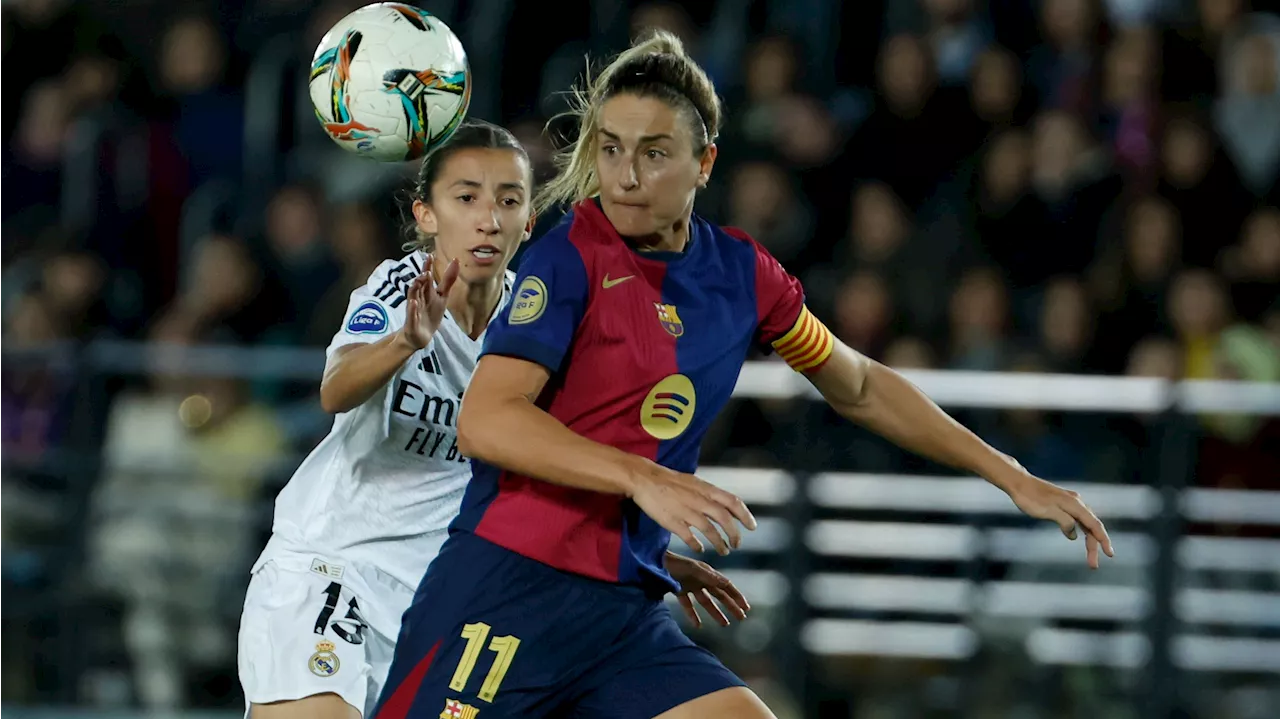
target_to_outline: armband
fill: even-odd
[[[815,371],[825,364],[833,349],[835,338],[827,327],[804,306],[791,330],[772,343],[773,350],[796,371],[802,373]]]

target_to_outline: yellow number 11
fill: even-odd
[[[491,626],[482,622],[464,625],[461,635],[467,642],[462,656],[449,684],[451,691],[463,692],[491,630]],[[489,650],[494,651],[497,655],[492,666],[485,679],[478,694],[480,700],[492,703],[518,649],[521,641],[513,636],[500,636],[493,638],[489,645]]]

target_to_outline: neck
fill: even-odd
[[[459,278],[454,284],[446,301],[446,306],[454,321],[473,339],[478,338],[484,331],[502,295],[504,279],[504,274],[499,274],[487,280],[476,283],[468,283]],[[436,281],[439,283],[442,264],[437,262],[433,269]]]
[[[692,206],[691,204],[685,214],[674,223],[662,227],[655,233],[644,236],[626,238],[641,252],[683,252],[686,248],[690,239],[690,233]]]

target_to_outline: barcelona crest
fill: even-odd
[[[655,303],[659,322],[666,331],[674,337],[680,337],[684,331],[683,325],[677,313],[677,309],[674,305]]]
[[[476,719],[479,710],[472,706],[453,699],[447,699],[444,709],[439,716],[439,719]]]

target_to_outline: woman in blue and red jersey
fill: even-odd
[[[406,615],[378,719],[499,717],[734,718],[772,717],[763,703],[717,660],[683,635],[660,599],[682,589],[667,570],[667,546],[672,533],[700,552],[697,530],[723,554],[740,543],[739,524],[753,529],[755,522],[742,500],[694,476],[701,439],[728,399],[752,345],[775,351],[812,382],[839,413],[915,451],[987,478],[1028,515],[1057,522],[1069,539],[1084,531],[1089,565],[1112,549],[1104,527],[1075,494],[1039,479],[955,422],[900,375],[842,345],[805,307],[802,287],[765,250],[740,231],[714,226],[693,214],[694,197],[713,172],[721,110],[713,85],[672,35],[660,33],[622,53],[578,96],[582,131],[555,179],[541,191],[539,207],[572,200],[571,214],[527,251],[509,310],[493,322],[461,411],[458,444],[472,460],[473,476],[448,540],[427,572]]]

